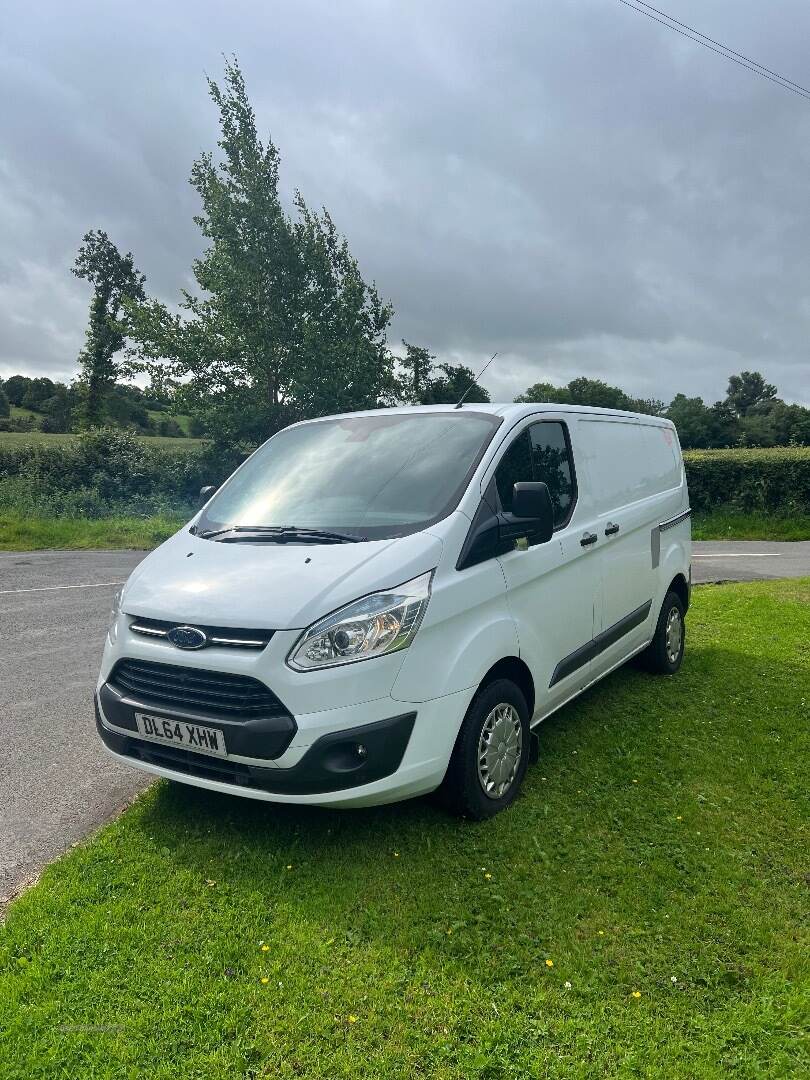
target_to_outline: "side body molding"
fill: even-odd
[[[602,632],[590,641],[559,661],[554,670],[549,684],[550,688],[589,662],[647,619],[652,605],[652,598]]]

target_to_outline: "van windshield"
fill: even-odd
[[[210,500],[195,530],[200,534],[232,528],[334,530],[357,538],[380,539],[402,536],[424,528],[450,513],[458,502],[501,420],[498,416],[459,410],[444,412],[370,414],[315,421],[282,430],[260,448]]]

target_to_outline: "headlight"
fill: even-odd
[[[305,671],[351,663],[399,650],[410,645],[422,619],[430,597],[432,570],[394,589],[373,593],[348,605],[312,625],[302,636],[290,652],[287,662],[294,670]]]
[[[114,643],[117,635],[117,624],[118,618],[121,612],[121,603],[123,591],[123,586],[115,591],[109,616],[108,633],[108,637],[111,643]]]

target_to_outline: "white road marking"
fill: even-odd
[[[693,554],[691,558],[730,558],[739,557],[743,558],[758,557],[777,557],[781,556],[782,552],[764,553],[750,553],[744,552],[738,553],[709,553]]]
[[[0,595],[5,595],[49,591],[56,591],[70,589],[77,589],[124,585],[123,581],[117,581],[113,582],[85,584],[67,585],[48,587],[42,587],[22,589],[4,590],[0,590]]]

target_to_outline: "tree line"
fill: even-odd
[[[26,432],[36,430],[51,434],[77,432],[88,426],[83,422],[86,414],[86,387],[79,379],[67,384],[44,377],[32,377],[16,374],[0,382],[0,431]],[[131,384],[115,381],[103,387],[97,426],[118,427],[138,434],[183,437],[187,432],[172,414],[173,405],[169,398]],[[205,434],[192,417],[188,422],[188,435]]]
[[[394,308],[361,273],[357,262],[326,209],[313,210],[297,190],[289,213],[279,194],[280,154],[271,139],[261,140],[239,64],[227,59],[222,85],[208,78],[208,92],[219,114],[218,153],[203,153],[192,165],[190,181],[200,197],[200,211],[195,217],[207,247],[191,266],[197,289],[182,290],[175,309],[151,297],[131,251],[123,254],[102,229],[85,234],[72,271],[92,288],[85,345],[79,357],[80,375],[72,386],[14,375],[0,391],[0,427],[29,422],[19,415],[8,418],[9,403],[39,413],[42,430],[78,430],[108,424],[168,434],[173,415],[191,417],[191,432],[227,445],[256,444],[291,422],[313,416],[397,404],[455,403],[465,392],[468,403],[490,400],[471,369],[438,361],[426,347],[404,341],[396,354],[387,341]],[[732,375],[726,400],[710,406],[680,393],[667,407],[662,401],[636,400],[598,380],[574,379],[564,388],[541,382],[529,387],[517,401],[549,401],[632,409],[669,416],[677,423],[684,446],[810,444],[810,410],[784,404],[759,373]],[[130,384],[138,376],[149,378],[148,392]]]
[[[810,409],[794,404],[788,404],[778,397],[776,386],[767,382],[759,371],[745,371],[730,376],[725,398],[708,405],[699,397],[678,393],[667,406],[662,400],[632,398],[619,388],[598,380],[577,377],[562,388],[546,382],[535,383],[515,400],[522,402],[548,402],[620,409],[667,417],[675,423],[683,448],[695,449],[743,446],[762,447],[810,445]]]

